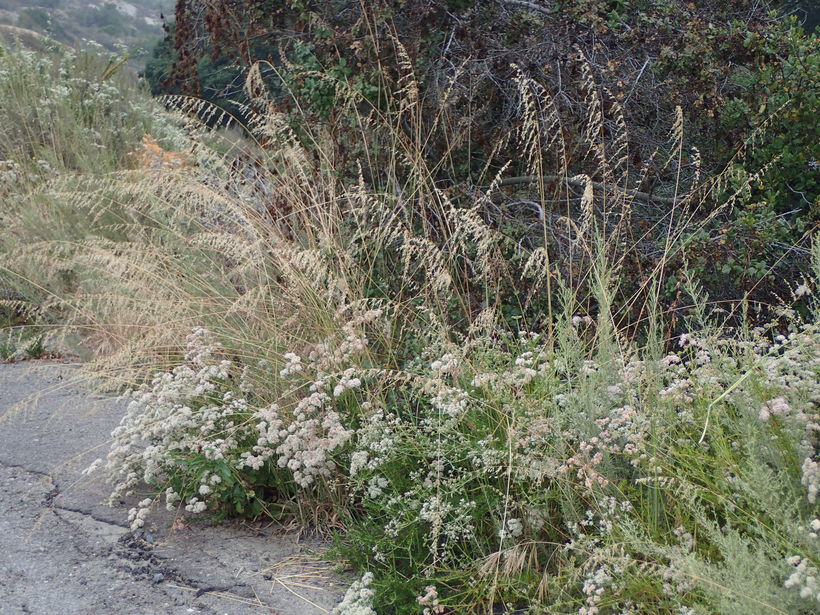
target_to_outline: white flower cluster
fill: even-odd
[[[817,540],[820,535],[820,519],[814,518],[809,525],[809,529],[807,533],[811,540]]]
[[[818,491],[820,491],[820,463],[814,461],[811,457],[807,457],[804,461],[801,468],[802,472],[801,484],[805,486],[807,490],[807,496],[808,500],[812,505],[816,502]]]
[[[381,408],[377,408],[367,419],[364,425],[356,431],[356,449],[351,456],[350,470],[350,478],[355,478],[359,473],[365,470],[375,471],[382,465],[394,448],[394,444],[396,439],[394,430],[400,422],[395,415],[391,414],[386,415]],[[361,404],[364,410],[370,408],[365,408],[365,404]]]
[[[793,293],[797,298],[810,295],[812,294],[812,289],[805,283],[799,285],[794,289]]]
[[[690,333],[684,333],[680,335],[678,341],[678,345],[682,348],[687,348],[692,345],[696,346],[699,345],[699,341],[696,336]]]
[[[584,606],[579,609],[578,615],[597,615],[600,611],[599,605],[608,586],[611,585],[613,579],[609,566],[605,564],[595,570],[592,574],[585,578],[582,590],[586,597]]]
[[[202,367],[210,363],[212,358],[221,348],[219,344],[213,340],[209,331],[202,327],[196,327],[192,331],[187,340],[187,346],[185,356],[185,361],[194,365]]]
[[[817,378],[817,374],[820,370],[820,352],[816,327],[805,326],[786,335],[780,335],[775,338],[775,343],[768,346],[762,346],[756,352],[761,355],[760,362],[771,385],[790,392],[790,398],[796,398],[798,395],[816,403],[820,401],[820,382]]]
[[[352,437],[353,431],[345,428],[338,413],[333,410],[327,375],[317,369],[317,363],[330,364],[326,357],[314,356],[304,365],[299,356],[287,353],[286,376],[309,371],[317,377],[290,413],[284,413],[277,403],[254,411],[243,392],[233,390],[227,380],[233,363],[217,358],[220,347],[205,329],[197,328],[190,334],[184,363],[169,372],[157,374],[150,383],[131,393],[132,400],[121,424],[112,434],[114,442],[105,467],[115,486],[110,498],[112,502],[132,493],[138,484],[163,485],[180,473],[190,472],[181,460],[193,455],[232,466],[237,472],[247,468],[259,470],[270,460],[289,470],[298,486],[309,487],[317,478],[329,476],[336,466],[330,455]],[[207,509],[209,500],[219,493],[222,478],[214,472],[200,472],[190,493],[180,494],[170,488],[166,490],[166,505],[172,507],[182,500],[187,511],[197,513]],[[367,342],[347,328],[340,357],[348,359]],[[343,372],[335,390],[351,390],[362,384],[350,369]],[[386,486],[384,479],[370,484],[370,492],[375,493]],[[132,522],[141,524],[145,513],[136,510]],[[363,463],[375,465],[372,458]]]
[[[509,386],[516,388],[520,388],[526,386],[536,378],[539,373],[543,373],[548,367],[547,363],[542,361],[541,358],[531,351],[526,351],[515,358],[513,369],[507,371],[502,374],[502,381]]]
[[[784,397],[777,397],[766,402],[760,409],[758,416],[761,421],[767,421],[772,415],[784,418],[789,416],[793,410]]]
[[[663,398],[665,398],[672,402],[677,401],[689,404],[694,400],[690,393],[693,386],[692,381],[687,377],[673,379],[668,386],[661,390],[658,394]]]
[[[503,528],[498,531],[499,537],[502,544],[509,537],[514,539],[519,537],[523,534],[524,526],[520,519],[514,518],[510,518],[506,520]]]
[[[287,362],[281,370],[279,375],[284,378],[302,372],[304,366],[301,361],[301,357],[292,352],[284,353],[284,358]]]
[[[341,603],[340,603],[331,611],[332,615],[378,615],[373,608],[372,604],[375,591],[370,587],[375,576],[370,572],[367,572],[358,580],[353,582],[346,592]]]
[[[367,496],[372,499],[375,499],[383,495],[385,490],[390,484],[389,480],[383,476],[372,476],[367,484]]]
[[[567,522],[566,528],[572,538],[562,547],[565,551],[582,553],[586,556],[600,548],[617,523],[622,521],[625,513],[629,513],[634,509],[628,500],[619,501],[611,496],[605,496],[599,500],[597,510],[587,509],[583,518],[576,521]]]
[[[431,552],[440,557],[447,557],[447,543],[473,538],[475,530],[473,522],[473,512],[476,507],[476,502],[462,499],[456,504],[451,503],[436,495],[432,495],[423,502],[418,512],[418,518],[430,525],[429,537]],[[440,553],[438,547],[442,548]]]
[[[802,428],[802,438],[800,445],[803,456],[801,483],[807,490],[807,500],[815,505],[820,488],[820,463],[817,458],[820,435],[820,416],[816,409],[820,401],[820,381],[816,378],[820,370],[820,347],[816,327],[804,326],[785,335],[778,335],[771,346],[761,344],[759,351],[761,364],[771,385],[787,392],[792,403],[782,396],[767,401],[760,410],[758,416],[764,422],[776,416],[787,425]]]
[[[152,501],[149,497],[139,502],[136,507],[129,510],[128,516],[128,520],[130,524],[130,529],[134,532],[145,525],[145,520],[148,515]]]
[[[558,472],[564,474],[575,470],[575,474],[578,479],[583,480],[585,487],[590,490],[597,486],[601,487],[605,487],[609,484],[609,480],[606,476],[599,472],[597,468],[603,461],[603,451],[598,449],[599,438],[593,437],[586,441],[580,441],[578,452],[566,459],[562,465],[558,468]]]
[[[207,508],[206,502],[194,496],[188,499],[188,503],[186,504],[185,509],[187,511],[195,514],[204,512]]]
[[[281,440],[283,422],[279,417],[279,408],[277,404],[272,404],[264,408],[257,410],[252,417],[256,420],[256,428],[258,435],[256,442],[249,450],[243,450],[240,454],[240,459],[236,466],[240,470],[245,467],[258,470],[272,457],[277,453],[277,447]],[[215,474],[213,478],[219,478]]]
[[[812,565],[810,560],[797,555],[787,558],[787,562],[794,568],[791,574],[784,583],[784,587],[788,589],[793,588],[798,588],[801,598],[815,601],[820,603],[820,573],[816,567]]]
[[[329,339],[316,345],[305,362],[298,354],[288,352],[284,356],[287,362],[279,373],[283,377],[288,378],[298,374],[307,385],[306,395],[298,400],[292,412],[292,421],[286,426],[278,409],[270,408],[260,424],[260,440],[255,448],[254,463],[261,463],[273,453],[277,454],[279,467],[288,468],[299,486],[310,487],[318,478],[330,476],[336,465],[330,454],[350,440],[354,432],[343,425],[340,414],[333,409],[334,399],[363,385],[355,368],[348,367],[342,371],[341,367],[349,364],[368,347],[368,341],[361,328],[375,322],[382,316],[382,310],[368,310],[351,318],[342,326],[341,339]],[[368,463],[362,455],[354,456],[350,467],[356,469]],[[330,394],[333,375],[341,372]],[[374,483],[371,490],[378,490],[380,483]]]
[[[425,594],[417,597],[418,604],[425,607],[421,615],[437,615],[445,613],[446,611],[445,607],[440,604],[437,588],[433,585],[425,586]]]
[[[666,386],[659,391],[659,396],[669,403],[676,403],[682,408],[686,408],[693,400],[693,393],[696,385],[691,378],[687,366],[677,353],[670,353],[663,357],[657,364]],[[624,378],[624,382],[631,384],[637,384],[637,379],[645,377],[646,367],[643,361],[632,360],[632,370],[636,378],[628,379]],[[685,342],[686,346],[699,343],[688,335]]]
[[[328,407],[332,399],[323,389],[324,383],[317,381],[313,386],[315,390],[306,397],[300,400],[295,408],[293,421],[287,427],[278,431],[281,442],[276,449],[279,467],[287,467],[291,472],[296,483],[303,487],[309,487],[317,478],[330,476],[336,464],[329,456],[332,451],[345,444],[353,436],[353,431],[345,428],[338,413]]]
[[[103,464],[103,460],[100,458],[94,460],[90,466],[81,471],[81,475],[89,475],[96,471]]]
[[[468,453],[470,462],[474,467],[486,475],[499,474],[506,471],[506,463],[509,457],[509,452],[502,449],[502,445],[492,438],[478,440]],[[529,453],[528,447],[535,443],[535,447],[543,442],[539,439],[528,434],[526,438],[521,439],[520,444],[525,450],[523,454]],[[518,471],[523,472],[525,476],[532,476],[531,471],[524,462],[524,467],[514,469]],[[521,461],[525,461],[524,456]]]
[[[434,361],[430,364],[430,369],[432,372],[436,372],[443,375],[448,374],[453,375],[457,373],[459,368],[459,360],[453,353],[446,353],[438,359]]]
[[[460,419],[468,407],[468,394],[463,390],[441,384],[435,391],[430,401],[434,408],[450,419],[455,420]]]
[[[116,484],[109,500],[116,501],[124,495],[130,495],[139,483],[161,484],[177,466],[179,453],[187,451],[197,452],[212,460],[222,459],[237,448],[239,441],[253,434],[253,426],[235,418],[250,413],[246,399],[236,397],[229,391],[219,395],[217,382],[227,379],[230,362],[217,360],[213,355],[219,348],[204,329],[197,329],[189,336],[186,363],[169,372],[157,374],[151,383],[131,392],[132,400],[120,425],[112,432],[113,444],[107,458],[106,469],[110,479]]]
[[[362,382],[359,378],[354,376],[355,372],[354,368],[348,368],[343,374],[334,388],[333,395],[334,397],[338,397],[346,392],[346,391],[355,389],[361,386]]]
[[[611,410],[609,416],[597,420],[596,423],[601,429],[598,435],[588,441],[603,450],[615,453],[622,453],[629,457],[633,466],[638,465],[648,457],[645,452],[649,426],[646,417],[640,415],[637,410],[630,405],[625,405]]]

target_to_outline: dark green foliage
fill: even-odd
[[[711,141],[723,160],[728,159],[738,144],[743,144],[743,154],[730,161],[727,186],[721,198],[736,194],[738,203],[693,236],[688,261],[715,299],[728,299],[750,289],[752,298],[767,300],[773,295],[788,297],[790,291],[783,287],[783,280],[799,281],[808,270],[811,239],[820,218],[820,128],[818,124],[820,92],[820,58],[817,35],[808,35],[794,21],[785,23],[783,28],[748,33],[743,45],[755,58],[748,67],[737,68],[732,76],[732,94],[719,110],[717,117],[724,138]]]
[[[173,25],[169,30],[168,36],[157,42],[152,51],[152,54],[145,67],[140,74],[148,83],[151,93],[154,95],[178,93],[178,90],[169,86],[165,83],[170,75],[172,66],[176,58],[173,43]]]
[[[741,70],[736,77],[738,91],[727,103],[721,114],[722,125],[731,130],[738,130],[752,139],[751,150],[739,164],[745,171],[752,173],[767,165],[771,165],[753,195],[753,201],[765,205],[776,215],[802,213],[793,229],[801,235],[810,220],[817,220],[820,215],[818,196],[820,185],[820,125],[817,120],[820,115],[820,59],[817,36],[808,35],[793,21],[785,31],[750,33],[743,44],[756,56],[755,70]]]

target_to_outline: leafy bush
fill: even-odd
[[[716,299],[730,298],[745,289],[757,300],[771,301],[773,295],[782,295],[782,280],[798,281],[809,267],[812,235],[820,218],[820,176],[815,163],[819,155],[820,130],[815,119],[818,113],[818,89],[815,75],[820,67],[816,35],[806,35],[793,23],[791,29],[750,33],[745,44],[759,58],[752,68],[738,69],[734,78],[737,89],[720,113],[721,126],[737,139],[747,138],[744,154],[730,160],[722,200],[733,194],[734,204],[692,235],[686,261]]]
[[[816,166],[820,154],[820,130],[815,119],[820,111],[820,89],[816,77],[820,69],[820,56],[817,52],[818,36],[805,34],[794,22],[789,30],[750,34],[745,42],[747,48],[761,58],[752,71],[741,70],[736,78],[743,91],[729,101],[722,115],[722,124],[729,129],[744,129],[744,133],[760,132],[751,137],[750,151],[741,164],[747,172],[755,172],[761,168],[768,168],[752,195],[755,201],[768,204],[774,214],[793,216],[795,221],[793,237],[798,240],[808,225],[820,218],[820,172]]]

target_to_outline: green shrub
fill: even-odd
[[[746,292],[753,299],[767,303],[788,296],[783,287],[784,279],[794,288],[809,271],[811,240],[820,219],[820,174],[816,162],[820,154],[820,129],[817,124],[819,92],[816,76],[820,66],[816,35],[806,35],[793,22],[789,29],[769,29],[748,35],[745,45],[757,58],[748,68],[738,68],[734,76],[735,91],[719,114],[721,125],[734,140],[746,139],[742,155],[733,157],[724,176],[723,190],[718,200],[732,203],[690,236],[690,245],[685,259],[716,300],[730,299]],[[669,288],[673,295],[677,290],[673,280]]]
[[[739,130],[750,137],[749,152],[738,165],[751,174],[766,166],[766,172],[754,187],[751,202],[766,204],[774,215],[785,215],[792,227],[791,240],[797,241],[808,227],[820,219],[820,170],[817,166],[820,155],[820,129],[816,120],[820,110],[820,86],[816,77],[820,70],[820,54],[817,50],[819,42],[817,35],[805,34],[795,21],[789,27],[761,33],[749,33],[744,45],[759,59],[751,69],[739,69],[736,81],[741,90],[729,100],[721,115],[721,122],[728,130]]]

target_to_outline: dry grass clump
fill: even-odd
[[[326,530],[344,528],[337,550],[364,573],[339,612],[419,613],[518,611],[537,613],[810,613],[816,604],[818,361],[816,310],[805,320],[790,312],[768,327],[731,329],[684,274],[681,291],[694,300],[685,335],[668,338],[658,299],[668,261],[681,247],[704,188],[682,165],[683,124],[675,123],[668,165],[680,179],[661,200],[642,190],[646,177],[629,169],[627,131],[617,104],[600,92],[586,67],[585,168],[569,169],[557,114],[545,89],[520,72],[520,148],[530,165],[528,177],[506,178],[504,161],[488,165],[483,189],[465,199],[456,187],[439,187],[424,153],[424,126],[451,130],[436,118],[421,118],[409,68],[394,106],[370,109],[343,83],[335,84],[347,118],[360,126],[362,162],[354,174],[337,164],[331,127],[292,127],[269,103],[260,71],[250,71],[247,141],[226,146],[221,134],[203,126],[212,110],[199,100],[173,98],[185,137],[185,165],[159,165],[100,174],[66,172],[15,190],[14,206],[4,216],[2,277],[32,298],[63,340],[77,339],[92,359],[86,368],[133,389],[133,398],[105,466],[114,484],[113,498],[145,496],[131,512],[133,528],[149,522],[148,509],[160,499],[170,508],[293,518]],[[517,199],[506,188],[534,184],[537,197]],[[633,221],[668,205],[647,230]],[[523,227],[509,227],[517,208],[532,212]],[[815,293],[816,278],[799,291]],[[640,258],[656,250],[650,266]]]

